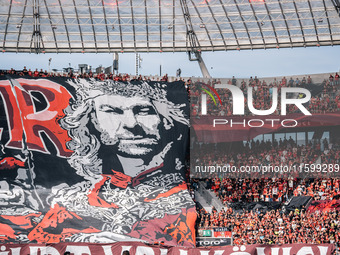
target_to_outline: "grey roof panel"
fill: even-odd
[[[127,52],[144,51],[187,51],[188,30],[181,6],[181,2],[186,2],[194,32],[199,42],[198,48],[203,51],[256,49],[286,47],[301,47],[340,44],[340,18],[331,0],[185,0],[47,0],[0,0],[0,49],[9,52],[35,52],[35,50],[46,52],[108,52],[123,51]],[[38,44],[39,49],[34,49],[34,23],[39,27],[42,43]],[[39,15],[34,15],[34,6],[38,7]]]

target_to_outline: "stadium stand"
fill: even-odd
[[[213,207],[207,210],[206,205],[197,204],[197,230],[220,227],[228,229],[233,233],[233,244],[237,245],[250,244],[282,244],[305,243],[315,244],[324,243],[332,243],[340,247],[340,198],[339,179],[332,178],[304,179],[292,176],[290,179],[278,178],[237,178],[223,178],[216,176],[210,179],[202,179],[192,178],[188,184],[193,200],[200,185],[204,184],[205,188],[215,193],[217,198],[221,200],[224,208],[218,211]],[[340,157],[339,146],[339,139],[312,140],[303,144],[299,144],[291,137],[286,136],[282,139],[244,141],[238,148],[228,152],[224,151],[218,152],[218,144],[213,145],[195,144],[202,148],[203,154],[196,156],[201,159],[201,164],[211,165],[226,162],[231,165],[239,166],[246,164],[258,165],[265,164],[272,165],[312,163],[317,162],[321,164],[339,164]],[[308,108],[311,113],[339,112],[340,104],[340,96],[338,92],[339,76],[337,72],[319,84],[314,84],[311,77],[281,79],[273,78],[271,82],[262,81],[255,76],[247,81],[243,79],[238,81],[240,88],[245,92],[248,86],[253,87],[253,97],[256,103],[255,109],[268,109],[271,105],[272,88],[293,87],[305,87],[312,90],[312,98]],[[41,69],[27,70],[25,66],[22,70],[0,70],[0,76],[11,75],[38,77],[59,77],[107,79],[122,81],[144,80],[169,81],[167,74],[160,78],[139,75],[133,76],[126,74],[95,74],[91,72],[85,74],[48,72]],[[199,110],[200,81],[193,82],[189,78],[185,83],[191,98],[192,113],[195,117],[200,115]],[[312,202],[290,211],[286,210],[285,206],[289,204],[293,197],[310,197]],[[213,102],[208,100],[208,113],[217,116],[231,116],[231,109],[229,105],[219,109],[215,108]],[[227,90],[217,90],[224,104],[229,100],[231,95]],[[228,80],[228,84],[236,85],[237,81],[234,77]],[[219,84],[221,80],[207,81],[208,85]],[[296,113],[298,109],[291,107],[288,113]]]
[[[47,72],[47,70],[43,71],[43,69],[33,71],[30,69],[27,70],[25,66],[22,70],[15,70],[12,68],[9,70],[0,70],[0,76],[8,75],[28,76],[33,77],[58,77],[81,78],[94,78],[98,80],[106,80],[106,79],[118,81],[131,81],[135,80],[152,81],[159,81],[168,82],[168,76],[166,73],[163,77],[141,76],[143,75],[134,76],[127,74],[121,74],[119,73],[115,75],[111,73],[107,74],[103,73],[93,73],[91,70],[87,73],[78,73],[71,70],[68,72]],[[185,81],[180,78],[175,78],[174,81],[181,80]]]
[[[233,244],[239,245],[246,244],[282,244],[305,243],[315,244],[324,243],[332,243],[339,247],[340,243],[339,224],[340,198],[339,179],[322,177],[318,178],[306,178],[296,175],[289,178],[275,178],[253,174],[240,178],[236,178],[215,173],[210,173],[210,179],[205,175],[196,174],[197,179],[191,179],[191,185],[195,191],[201,184],[206,189],[215,193],[217,198],[223,203],[224,207],[221,211],[212,206],[208,207],[197,206],[199,220],[196,227],[201,230],[220,228],[228,228],[233,234]],[[192,152],[199,165],[226,165],[238,168],[243,165],[296,165],[311,164],[338,165],[340,160],[338,131],[334,128],[325,126],[312,129],[301,128],[292,132],[303,132],[303,141],[299,141],[295,133],[285,130],[280,134],[276,133],[261,135],[253,139],[244,141],[224,143],[206,143],[197,141],[191,146],[200,148]],[[319,82],[314,83],[310,75],[302,78],[273,78],[269,81],[261,80],[255,76],[247,80],[241,79],[237,84],[245,94],[248,87],[253,87],[253,93],[254,105],[256,109],[270,109],[272,99],[272,88],[295,87],[308,88],[311,92],[312,98],[307,108],[313,114],[335,113],[339,111],[339,81],[338,74],[334,74]],[[232,116],[231,93],[224,89],[216,89],[222,101],[222,106],[216,107],[212,99],[208,97],[207,108],[208,115],[220,117],[228,117]],[[200,105],[201,88],[206,85],[213,86],[222,83],[217,80],[213,82],[196,81],[190,87],[192,113],[194,118],[201,118]],[[286,114],[294,114],[300,111],[295,107],[289,107]],[[227,83],[232,86],[237,83],[231,79]],[[273,115],[279,115],[281,111],[277,110]],[[330,130],[331,136],[323,136]],[[247,115],[252,116],[248,110]]]
[[[253,95],[254,107],[259,110],[270,109],[271,105],[272,93],[272,88],[278,88],[278,92],[279,96],[281,87],[299,87],[308,88],[312,94],[312,99],[308,106],[311,113],[315,113],[334,112],[339,110],[340,105],[339,96],[337,92],[337,87],[331,78],[323,80],[322,84],[313,84],[311,79],[309,76],[306,80],[304,76],[301,82],[297,77],[295,81],[291,77],[289,81],[284,77],[278,82],[275,77],[268,85],[263,79],[262,83],[255,75],[255,80],[251,77],[248,82],[242,80],[240,87],[247,94],[247,87],[253,87]],[[230,91],[221,89],[216,89],[222,101],[223,107],[216,107],[211,98],[208,98],[207,107],[207,111],[209,115],[222,116],[232,116],[232,111],[231,106],[225,103],[232,99]],[[200,89],[203,84],[199,83],[195,83],[190,89],[192,107],[196,109],[200,109],[200,97],[201,91]],[[289,106],[287,113],[295,113],[300,111],[294,106]],[[280,114],[280,101],[276,111],[274,114]],[[200,112],[196,110],[192,114],[199,116]],[[207,83],[208,86],[221,83],[218,80],[215,84]],[[245,115],[251,115],[251,112],[247,111],[246,110]],[[230,80],[229,84],[233,84]]]
[[[227,227],[231,228],[234,234],[233,239],[234,244],[238,245],[245,244],[280,244],[303,243],[317,244],[322,243],[333,243],[339,245],[340,240],[339,229],[339,211],[335,210],[318,212],[316,213],[303,210],[297,210],[288,214],[283,213],[281,209],[264,212],[245,212],[233,214],[232,210],[229,208],[220,212],[214,211],[209,213],[203,209],[199,210],[200,227]]]

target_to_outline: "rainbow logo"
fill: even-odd
[[[208,85],[204,84],[202,85],[206,86],[209,89],[215,94],[219,101],[222,106],[222,102],[220,97],[216,90],[212,87]],[[207,93],[212,99],[215,105],[216,107],[217,105],[217,103],[215,98],[211,92],[204,88],[201,88],[201,90]]]

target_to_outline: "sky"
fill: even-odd
[[[205,52],[201,53],[211,76],[217,78],[229,78],[233,76],[237,78],[246,78],[251,76],[266,77],[313,74],[322,73],[332,73],[339,72],[340,68],[340,46],[327,46],[323,47],[318,47],[256,50]],[[78,64],[88,64],[95,68],[101,65],[105,67],[112,65],[113,59],[113,54],[97,54],[93,53],[83,54],[78,53],[68,54],[51,54],[5,53],[0,53],[0,69],[8,69],[13,68],[20,70],[26,65],[27,69],[40,69],[49,70],[48,66],[49,58],[52,58],[50,68],[59,70],[70,65],[74,68],[78,69]],[[175,76],[177,68],[181,68],[183,77],[193,76],[198,77],[202,76],[199,66],[197,62],[190,62],[187,53],[140,53],[142,59],[139,73],[143,75],[160,75],[160,65],[162,70],[162,76],[166,73],[170,76]],[[133,53],[119,53],[119,72],[124,73],[135,74],[136,70],[135,63],[136,55]]]

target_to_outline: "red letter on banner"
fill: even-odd
[[[66,142],[70,140],[66,130],[62,129],[57,121],[66,115],[64,115],[63,110],[68,106],[71,95],[65,88],[58,84],[48,80],[38,80],[19,79],[12,81],[12,85],[7,81],[0,82],[0,91],[5,101],[7,110],[6,112],[9,124],[11,135],[10,142],[6,145],[11,147],[22,148],[22,141],[23,129],[25,130],[26,140],[28,149],[41,151],[47,153],[44,143],[40,136],[40,132],[44,132],[54,144],[58,151],[58,156],[69,156],[73,152],[66,148]],[[48,104],[47,108],[36,113],[31,95],[27,92],[32,92],[30,91],[40,92],[45,98]],[[16,100],[12,86],[13,85],[17,98]],[[21,113],[21,120],[20,117],[20,111]]]

